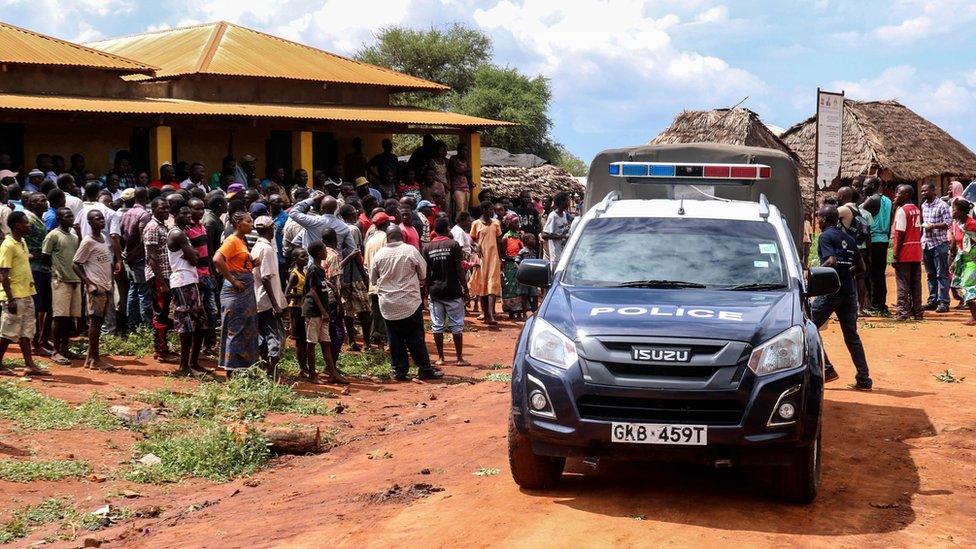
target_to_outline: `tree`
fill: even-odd
[[[557,146],[557,157],[549,160],[551,163],[564,169],[574,176],[587,176],[589,167],[588,164],[561,145]]]
[[[381,29],[373,44],[366,45],[354,56],[358,60],[450,86],[452,91],[438,94],[422,92],[401,93],[390,98],[393,104],[449,111],[514,122],[517,126],[487,129],[482,135],[482,144],[503,148],[516,153],[532,153],[575,172],[586,169],[584,165],[554,141],[550,135],[552,123],[548,115],[551,92],[548,80],[540,76],[531,78],[512,68],[503,68],[491,64],[492,44],[490,37],[478,30],[456,23],[443,30],[435,28],[420,30],[392,26]],[[419,136],[398,134],[393,138],[396,154],[409,154],[419,143]]]
[[[493,128],[485,131],[482,138],[483,144],[502,148],[514,152],[533,153],[550,161],[558,155],[557,148],[549,134],[552,124],[547,112],[551,93],[548,80],[540,76],[530,78],[511,68],[502,68],[486,64],[476,69],[473,87],[458,99],[457,111],[468,115],[516,122],[516,126]]]
[[[474,74],[477,67],[490,61],[492,52],[491,39],[480,31],[456,23],[445,30],[433,28],[426,30],[417,30],[396,26],[381,28],[374,44],[365,46],[354,56],[359,61],[388,68],[414,76],[449,86],[452,91],[440,94],[424,93],[402,94],[396,98],[395,103],[429,108],[450,110],[459,94],[465,94],[474,83]]]

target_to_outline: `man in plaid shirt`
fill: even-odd
[[[949,206],[938,196],[932,183],[924,183],[921,189],[922,205],[922,229],[923,261],[927,275],[928,299],[925,309],[943,313],[948,312],[949,300],[948,259],[948,249],[947,232],[952,220]]]

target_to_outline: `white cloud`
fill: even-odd
[[[895,99],[940,125],[951,125],[960,118],[971,119],[976,115],[976,71],[971,71],[961,81],[948,79],[939,81],[920,74],[916,67],[905,65],[888,68],[875,77],[856,81],[840,81],[832,84],[833,89],[844,90],[846,95],[852,99],[869,100]]]
[[[696,21],[702,23],[713,23],[722,22],[728,20],[729,11],[727,7],[723,5],[718,5],[698,14],[695,18]]]
[[[750,72],[732,66],[721,58],[675,47],[670,32],[681,32],[683,18],[693,23],[718,22],[729,14],[720,6],[680,15],[666,10],[670,5],[649,12],[641,1],[617,0],[611,3],[594,0],[579,0],[562,4],[538,0],[526,0],[520,4],[503,0],[488,8],[476,10],[473,16],[476,23],[492,35],[497,43],[512,44],[522,55],[517,64],[524,73],[545,75],[552,80],[555,102],[564,106],[555,116],[558,132],[561,124],[581,133],[638,132],[642,142],[654,135],[662,117],[668,119],[681,108],[714,108],[734,104],[745,96],[765,93],[766,85]]]
[[[874,34],[879,38],[886,41],[911,42],[925,37],[931,34],[933,30],[933,22],[928,16],[920,16],[905,20],[897,25],[882,26],[875,30]]]

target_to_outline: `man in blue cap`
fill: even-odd
[[[430,242],[431,226],[434,215],[434,204],[427,200],[421,200],[417,205],[416,209],[419,214],[420,220],[423,226],[420,232],[420,239],[422,247]]]

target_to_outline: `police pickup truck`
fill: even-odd
[[[802,231],[799,188],[794,161],[788,154],[768,149],[707,144],[685,144],[604,151],[592,162],[586,195],[606,195],[579,219],[557,264],[525,259],[517,272],[520,283],[549,289],[537,314],[527,321],[517,343],[513,366],[509,454],[513,478],[522,488],[548,488],[558,483],[568,456],[595,465],[601,457],[700,462],[718,467],[743,466],[755,470],[764,484],[786,501],[809,502],[816,497],[820,475],[820,435],[824,364],[821,338],[809,315],[808,297],[836,292],[840,283],[834,269],[812,268],[806,280],[796,247]]]

